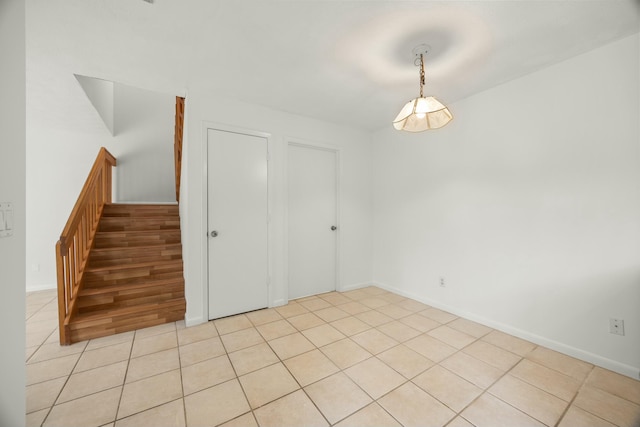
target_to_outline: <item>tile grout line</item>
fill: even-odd
[[[352,382],[367,396],[373,400],[363,407],[358,409],[354,412],[347,415],[343,418],[338,420],[334,423],[331,423],[326,416],[320,409],[305,389],[305,388],[301,386],[301,389],[305,394],[310,401],[311,401],[318,411],[325,419],[330,426],[336,425],[346,419],[373,403],[377,403],[377,399],[375,399],[371,396],[344,371],[354,365],[352,365],[344,369],[338,366],[323,352],[322,353],[321,347],[324,347],[333,343],[328,343],[324,346],[318,347],[312,342],[315,348],[315,349],[309,351],[301,354],[305,354],[310,352],[316,350],[320,351],[332,364],[338,368],[338,372],[332,374],[327,376],[307,385],[306,387],[311,385],[316,384],[338,373],[341,373]],[[356,342],[351,339],[351,336],[344,336],[346,337],[333,342],[342,341],[344,339],[348,339],[355,344],[359,346]],[[361,361],[356,363],[361,363],[376,356],[368,352],[368,351],[366,352],[372,355]],[[331,324],[323,319],[324,324],[330,325]],[[370,328],[365,331],[367,331],[375,328],[370,325],[369,324]],[[303,334],[302,330],[298,330],[302,335]],[[350,316],[353,317],[350,313],[346,313]],[[373,309],[368,310],[373,312]],[[340,320],[341,319],[337,319],[333,321]],[[387,411],[383,407],[383,410]],[[335,306],[332,304],[333,308]],[[296,355],[292,357],[297,357]],[[284,364],[284,360],[282,363]]]
[[[181,354],[180,347],[180,340],[177,328],[176,326],[176,338],[177,344],[178,362],[180,371],[180,375],[182,395],[180,399],[182,400],[183,412],[183,416],[186,427],[188,425],[187,418],[187,410],[186,405],[184,385],[183,370]],[[215,329],[215,324],[213,326],[217,334],[217,329]],[[177,322],[176,325],[177,327]],[[185,327],[186,329],[186,324]]]
[[[123,379],[122,387],[118,401],[118,404],[116,405],[116,409],[113,422],[115,427],[116,420],[118,422],[118,415],[122,401],[125,386],[131,361],[137,333],[136,329],[131,340],[131,347],[129,352],[129,356],[127,360],[127,365]]]
[[[48,305],[57,299],[57,295],[53,296],[52,296],[50,300],[43,304],[33,313],[29,316],[25,318],[25,322],[26,322],[41,311]],[[29,305],[29,301],[25,301],[25,308]],[[29,294],[28,292],[27,295]]]
[[[489,393],[490,395],[504,403],[518,411],[524,414],[530,418],[535,420],[546,426],[546,423],[521,409],[495,395],[488,390],[495,385],[499,381],[503,378],[507,376],[512,370],[524,360],[529,360],[525,357],[531,353],[540,346],[536,345],[535,344],[534,348],[527,352],[525,355],[521,356],[521,360],[515,364],[509,369],[499,378],[490,385],[482,394]],[[535,386],[525,381],[524,382],[541,391],[552,396],[552,394]],[[520,378],[513,376],[518,379]]]
[[[467,419],[462,416],[462,412],[470,406],[484,394],[485,394],[490,387],[502,378],[506,373],[506,372],[500,377],[497,379],[490,385],[485,388],[484,389],[458,374],[441,365],[441,361],[442,362],[448,359],[456,354],[461,353],[468,354],[463,352],[464,348],[469,346],[476,342],[481,340],[481,338],[488,334],[488,333],[480,337],[478,337],[473,341],[467,345],[459,349],[453,353],[441,360],[436,362],[428,358],[426,359],[435,363],[432,367],[428,368],[421,373],[413,377],[410,381],[413,384],[421,390],[422,390],[442,404],[446,407],[452,410],[456,414],[453,418],[447,422],[447,424],[451,423],[458,416],[466,420]],[[433,368],[435,365],[451,373],[461,379],[477,387],[482,390],[480,394],[470,401],[468,404],[458,411],[452,408],[432,394],[428,391],[423,389],[417,384],[413,382],[413,380],[427,371]],[[456,318],[444,324],[440,324],[443,326],[456,320]],[[430,330],[422,333],[427,335]],[[435,337],[428,335],[437,340],[439,340]],[[476,359],[481,362],[486,363],[479,359]],[[441,326],[432,329],[431,330],[436,329]],[[490,367],[492,365],[486,364]],[[442,342],[445,344],[449,345],[449,344]]]
[[[265,339],[266,343],[274,354],[275,354],[279,361],[287,371],[297,384],[299,388],[293,391],[270,402],[268,402],[261,406],[265,406],[283,397],[293,394],[299,390],[303,392],[307,398],[313,405],[321,416],[327,421],[328,425],[331,426],[331,424],[322,411],[317,406],[316,402],[313,401],[304,388],[290,370],[289,368],[271,345],[269,341]],[[253,409],[251,409],[257,424],[260,425]],[[292,325],[292,327],[298,331],[288,335],[293,335],[294,333],[298,333],[302,334],[302,332]],[[297,356],[311,352],[314,350],[311,350],[289,358],[290,359]],[[285,321],[290,324],[286,318],[285,317]],[[258,330],[257,332],[262,336]],[[278,337],[277,339],[282,337]]]
[[[284,366],[287,371],[296,382],[300,388],[293,391],[270,402],[265,403],[264,406],[277,400],[283,397],[294,393],[300,389],[312,403],[321,415],[327,422],[330,426],[333,425],[326,417],[326,416],[320,409],[317,405],[315,401],[310,397],[304,387],[300,383],[290,370],[286,364],[277,353],[271,346],[269,342],[265,340],[267,344],[278,358],[280,363]],[[324,354],[321,350],[321,347],[316,346],[304,333],[305,330],[312,329],[313,327],[305,329],[299,329],[298,327],[292,326],[298,331],[294,333],[299,333],[313,345],[315,348],[291,357],[288,360],[301,355],[309,353],[313,351],[317,350]],[[349,380],[353,382],[353,381],[344,371],[344,370],[337,366],[329,358],[329,360],[339,371],[337,372],[317,380],[312,383],[308,384],[306,387],[319,382],[337,373],[343,373]],[[374,399],[364,390],[358,384],[354,382],[354,384],[368,396],[373,399],[371,400],[373,401],[364,407],[371,405],[370,404],[378,401]],[[331,326],[329,322],[322,318],[320,318],[324,324],[315,326],[316,327],[327,325]],[[364,408],[360,408],[353,413],[348,414],[345,418],[337,421],[338,423]],[[337,307],[331,303],[324,301],[330,304],[330,307],[319,308],[315,311],[321,310],[326,308]],[[304,304],[303,307],[309,310],[309,313],[316,315],[313,310],[308,309]],[[343,339],[350,339],[350,337],[345,335],[345,337],[336,341],[340,341]],[[314,298],[312,297],[307,297],[306,301]],[[365,360],[369,360],[371,358],[376,356],[373,355]],[[344,312],[349,315],[345,317],[353,316],[351,314]],[[339,319],[335,319],[334,321],[341,320]],[[329,345],[332,343],[328,343],[325,345]],[[327,357],[326,355],[323,356]]]
[[[534,352],[537,348],[546,348],[535,344],[535,347],[521,357],[521,360],[510,368],[503,376],[487,388],[486,392],[508,405],[521,412],[533,419],[540,422],[545,425],[547,424],[532,415],[527,413],[502,399],[498,396],[494,395],[488,391],[490,387],[491,387],[510,372],[524,360],[531,362],[573,379],[576,379],[552,368],[538,363],[527,358],[527,356]],[[595,368],[593,365],[590,372],[582,381],[580,386],[573,396],[571,400],[567,401],[553,394],[546,390],[542,389],[526,380],[514,375],[512,376],[515,378],[544,393],[556,398],[566,403],[567,403],[562,413],[554,425],[558,426],[572,405],[579,393],[586,384],[586,380],[590,374]],[[592,414],[592,415],[596,416],[598,415]]]
[[[335,425],[341,422],[357,413],[367,407],[375,403],[379,407],[394,420],[401,424],[399,421],[382,406],[378,402],[378,400],[409,382],[411,381],[391,367],[388,367],[398,373],[402,378],[403,382],[376,399],[372,396],[365,390],[346,373],[346,370],[358,364],[362,363],[366,361],[374,358],[378,360],[377,355],[369,352],[365,349],[363,350],[372,355],[356,363],[345,368],[341,368],[335,365],[331,359],[323,352],[321,348],[336,342],[348,339],[353,343],[358,346],[362,348],[359,344],[352,339],[353,335],[359,334],[357,333],[350,336],[350,335],[342,334],[346,336],[345,337],[327,344],[323,346],[319,347],[314,345],[315,349],[299,354],[305,354],[317,350],[321,352],[339,371],[311,383],[305,387],[315,384],[338,373],[341,373],[352,382],[367,396],[373,400],[363,407],[357,409],[355,412],[347,414],[344,418],[336,421],[336,423],[332,424],[329,421],[326,417],[322,412],[315,402],[308,394],[304,387],[303,387],[298,383],[301,387],[302,391],[306,394],[309,399],[323,416],[327,421],[330,425]],[[396,339],[388,335],[381,331],[378,331],[378,327],[385,324],[393,322],[398,319],[392,319],[391,321],[375,326],[364,322],[369,327],[364,331],[358,332],[363,333],[374,329],[386,336],[390,338],[395,340]],[[366,311],[376,311],[382,314],[387,315],[373,308],[367,307],[369,309]],[[344,318],[350,317],[355,318],[355,314],[347,313],[349,315]],[[322,319],[325,325],[331,325],[331,322],[327,322],[326,320]],[[394,348],[402,344],[402,342],[397,342],[397,344],[390,348]],[[296,328],[298,332],[304,335],[303,330]],[[335,319],[334,321],[342,320],[340,319]],[[334,307],[338,308],[337,306],[333,305]],[[311,312],[313,315],[314,313],[312,310]],[[308,328],[304,330],[311,329],[312,328]],[[300,355],[298,355],[292,357],[296,357]],[[286,366],[282,360],[282,363]],[[294,375],[294,379],[297,380]],[[386,305],[391,305],[391,303]]]
[[[587,384],[588,379],[596,368],[595,364],[589,372],[585,377],[580,386],[571,400],[569,404],[556,424],[556,427],[560,423],[565,416],[568,411],[573,405],[574,402],[577,398],[579,394],[584,388],[589,387]],[[597,418],[603,420],[612,424],[616,424],[612,421],[609,421],[594,413],[587,409],[577,406],[576,408],[580,409]]]
[[[429,370],[433,368],[433,366],[439,366],[444,369],[445,369],[463,380],[473,385],[477,385],[472,383],[467,379],[463,377],[441,365],[441,362],[448,359],[454,355],[463,352],[464,348],[469,346],[476,342],[481,340],[485,336],[492,332],[491,331],[479,337],[473,336],[462,331],[457,331],[465,334],[475,338],[473,341],[463,347],[458,349],[453,353],[449,355],[440,361],[439,362],[435,362],[428,358],[426,359],[435,363],[432,367],[426,369],[412,378],[406,382],[410,382],[421,390],[425,392],[432,397],[456,414],[448,423],[449,423],[458,416],[462,417],[461,413],[468,407],[470,406],[484,394],[488,392],[489,388],[490,388],[501,379],[508,374],[508,373],[516,364],[507,370],[499,377],[482,391],[479,395],[468,404],[459,411],[457,411],[449,406],[445,403],[441,401],[426,390],[424,390],[419,386],[413,382],[416,377]],[[452,345],[443,341],[432,335],[428,334],[429,331],[436,329],[442,326],[445,326],[454,321],[460,318],[459,316],[444,323],[440,323],[440,321],[433,319],[432,320],[441,324],[427,331],[421,332],[420,336],[425,334],[428,335],[434,339],[438,341],[451,347],[453,347]],[[464,354],[469,356],[492,367],[494,367],[483,361],[465,353]],[[517,410],[532,418],[534,418],[530,415],[525,413],[517,408],[513,408]],[[377,329],[380,326],[391,322],[386,322],[373,328]],[[524,356],[517,355],[520,357],[522,361],[524,358]],[[404,344],[404,341],[397,344],[400,345]],[[457,330],[455,327],[451,329]],[[384,395],[391,393],[390,391]],[[413,314],[420,314],[417,312]],[[383,330],[379,332],[384,333]],[[374,357],[378,357],[375,354]],[[378,399],[374,400],[377,402]],[[502,350],[509,351],[504,349]],[[534,349],[538,347],[536,346]],[[421,355],[425,357],[427,356]],[[403,385],[407,383],[405,382]],[[383,395],[381,398],[385,396]],[[509,406],[513,406],[509,404]],[[409,316],[404,316],[407,317]],[[409,341],[411,340],[406,340]],[[504,402],[507,403],[509,402]]]
[[[158,404],[133,413],[121,418],[117,418],[117,412],[114,422],[129,418],[133,416],[175,401],[180,400],[184,398],[184,394],[182,392],[182,397]],[[125,381],[122,385],[123,390],[122,391],[118,405],[118,412],[121,403],[122,397],[126,383],[126,375],[128,374],[129,364],[132,359],[136,359],[166,351],[172,350],[174,347],[149,353],[133,358],[129,357],[125,377]],[[180,369],[180,366],[178,369],[173,369],[168,371],[157,373],[131,382],[128,384],[133,384],[157,376]],[[168,334],[172,332],[165,332],[141,338],[144,339],[165,334]],[[132,347],[130,351],[130,355],[133,353],[133,346],[135,339],[135,333],[132,343]],[[178,358],[180,353],[178,347],[175,347],[178,352]],[[181,383],[182,385],[182,375],[180,372]],[[176,330],[176,341],[177,339],[177,328]],[[110,389],[116,388],[114,386]],[[171,322],[175,325],[175,322]]]
[[[520,361],[524,360],[524,356],[520,356],[521,360],[506,371],[488,386],[482,390],[482,392],[471,401],[458,412],[456,416],[459,416],[467,421],[471,424],[474,424],[462,415],[463,412],[470,407],[484,395],[487,393],[518,411],[533,419],[535,419],[530,415],[497,397],[490,393],[489,390],[492,387],[503,378],[508,375],[511,370],[520,363]],[[441,367],[463,379],[468,382],[471,382],[466,379],[449,370],[446,367],[442,366]],[[482,338],[480,338],[474,342],[478,341]],[[440,362],[438,362],[438,366],[440,366]],[[476,359],[482,362],[482,360]],[[463,349],[459,350],[462,351]]]
[[[374,358],[379,360],[376,354],[372,354],[372,356],[346,368],[340,371],[352,381],[359,387],[363,390],[363,392],[373,399],[373,401],[362,408],[358,409],[358,410],[339,421],[338,423],[351,416],[374,403],[380,407],[387,414],[399,424],[402,425],[402,423],[394,416],[382,405],[378,401],[389,394],[403,386],[411,381],[398,372],[392,367],[387,365],[385,362],[381,361],[383,363],[391,369],[402,377],[403,381],[402,383],[377,398],[374,398],[357,384],[345,371],[345,370],[364,362],[365,361],[370,360]],[[398,346],[402,344],[403,343],[398,343]],[[395,346],[391,348],[398,347]],[[353,342],[357,345],[357,343]],[[387,349],[386,351],[391,349]]]
[[[258,423],[253,409],[240,378],[237,373],[236,369],[232,362],[223,339],[217,324],[214,319],[212,321],[218,335],[221,344],[225,352],[224,356],[226,357],[234,373],[235,377],[220,384],[224,384],[225,383],[235,380],[237,382],[241,389],[250,410],[235,417],[228,420],[225,420],[217,425],[221,425],[228,422],[236,419],[249,413],[251,413],[256,423]],[[237,331],[229,332],[232,333],[237,332],[248,328],[244,328]],[[219,384],[217,384],[212,386],[205,389],[204,390],[212,388]],[[256,328],[256,332],[262,337],[262,336]],[[240,315],[247,316],[244,313]],[[249,321],[253,326],[253,324],[249,319]],[[185,413],[186,411],[186,404],[185,406]]]
[[[51,406],[49,407],[46,415],[41,422],[41,426],[43,426],[47,419],[51,414],[59,398],[69,381],[83,354],[86,348],[86,344],[76,361],[76,362],[68,375],[67,375],[64,383],[53,402]],[[62,403],[67,403],[66,401]],[[72,399],[75,400],[77,399]]]
[[[582,389],[586,386],[586,382],[588,378],[591,374],[595,368],[596,367],[592,367],[592,368],[589,372],[572,398],[566,407],[556,423],[555,426],[556,427],[560,424],[566,415],[568,411],[572,406],[575,400],[579,394]],[[595,416],[597,415],[593,414],[591,414]]]
[[[53,334],[58,330],[58,327],[56,326],[50,334],[48,334],[46,338],[38,345],[37,346],[38,348],[26,359],[25,364],[29,364],[29,362],[33,357],[47,341],[51,336]],[[25,320],[25,327],[26,327],[26,323],[34,316],[40,312],[48,305],[52,303],[56,298],[57,297],[53,297],[50,301],[44,304],[30,316]],[[26,328],[25,329],[25,334],[26,332]],[[57,324],[57,320],[56,323]]]

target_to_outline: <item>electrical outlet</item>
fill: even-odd
[[[442,287],[446,287],[445,279],[444,277],[440,277],[440,286]]]
[[[610,318],[610,333],[624,336],[624,320],[622,319]]]

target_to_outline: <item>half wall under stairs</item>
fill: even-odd
[[[158,205],[106,204],[99,222],[93,247],[90,252],[77,297],[77,311],[67,327],[71,343],[161,324],[183,319],[186,308],[184,289],[182,250],[180,234],[180,223],[177,205]]]

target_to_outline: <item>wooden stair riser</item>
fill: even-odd
[[[182,250],[181,245],[158,245],[154,247],[128,248],[118,248],[115,250],[93,250],[89,265],[89,269],[105,267],[115,267],[123,265],[154,261],[163,262],[182,259]]]
[[[176,300],[163,301],[141,305],[137,307],[123,307],[115,308],[96,313],[87,313],[77,316],[75,320],[75,324],[74,328],[86,327],[90,325],[97,325],[111,322],[113,318],[125,318],[130,316],[155,310],[161,310],[185,304],[183,299],[174,299]],[[111,315],[109,317],[103,316],[105,314]]]
[[[105,310],[113,310],[121,308],[129,307],[140,304],[158,303],[182,297],[184,297],[184,289],[180,287],[166,288],[162,292],[154,291],[143,291],[128,295],[120,295],[108,297],[107,296],[93,297],[81,297],[78,303],[79,307],[79,313],[88,313]]]
[[[81,290],[81,296],[93,296],[107,294],[116,294],[120,292],[126,292],[138,289],[151,288],[162,286],[171,286],[177,283],[184,285],[184,280],[181,276],[180,278],[174,278],[158,280],[147,280],[132,284],[111,285],[107,287],[86,287]]]
[[[167,323],[178,321],[184,319],[184,309],[173,312],[168,312],[159,314],[153,313],[143,316],[137,317],[135,323],[132,323],[131,320],[125,320],[121,326],[112,326],[104,328],[90,328],[74,330],[69,330],[68,334],[71,338],[72,343],[110,336],[117,334],[124,333],[150,327],[157,326]]]
[[[181,242],[180,230],[158,230],[154,232],[114,232],[96,233],[94,248],[98,249],[117,248],[130,248],[144,246],[171,244],[177,244]]]
[[[134,258],[140,256],[159,256],[175,254],[180,255],[182,254],[182,248],[181,244],[160,244],[156,245],[153,245],[137,247],[102,248],[94,248],[91,254],[92,261],[97,261],[124,258]]]
[[[135,317],[135,323],[128,319],[123,321],[121,326],[113,325],[102,328],[85,328],[74,330],[69,330],[69,334],[72,342],[79,342],[113,335],[150,327],[161,325],[166,323],[178,321],[184,319],[184,309],[182,308],[175,311],[159,313],[152,313],[142,316]]]
[[[179,216],[179,211],[177,205],[155,206],[146,206],[138,205],[134,206],[126,205],[110,205],[105,207],[103,214],[103,218],[110,217],[140,217],[163,216]]]
[[[98,232],[121,231],[141,231],[158,230],[179,229],[180,225],[178,217],[138,218],[103,217],[100,222],[98,228]]]
[[[139,302],[140,299],[148,299],[155,296],[158,301],[172,299],[173,297],[166,298],[169,295],[184,296],[184,281],[181,279],[175,279],[171,282],[167,283],[161,282],[161,284],[152,286],[144,286],[131,288],[123,287],[119,290],[115,291],[110,291],[108,287],[100,288],[104,292],[87,294],[82,292],[78,298],[78,307],[80,311],[101,310],[109,307],[102,307],[106,304],[111,304],[113,309],[131,305],[133,303]],[[145,304],[154,301],[146,301]],[[96,306],[101,306],[101,308],[96,308]]]
[[[89,272],[85,273],[85,287],[90,288],[137,283],[141,280],[157,280],[183,277],[183,272],[180,267],[162,268],[160,265],[155,267],[151,267],[137,268],[126,271],[115,273],[108,272],[105,274],[100,274],[103,272]]]
[[[184,297],[184,287],[178,287],[178,289],[165,289],[162,293],[154,292],[142,292],[131,295],[110,297],[90,298],[81,298],[78,302],[79,306],[78,311],[79,314],[89,313],[117,308],[133,307],[141,304],[158,303]]]
[[[184,313],[186,309],[186,303],[182,297],[180,300],[164,303],[153,309],[143,309],[120,315],[114,315],[110,317],[106,317],[96,318],[89,321],[80,321],[70,325],[69,330],[71,334],[73,342],[111,335],[180,320],[184,318]]]
[[[123,265],[143,263],[154,262],[165,262],[178,261],[182,259],[181,253],[175,254],[161,255],[131,258],[124,258],[96,261],[92,261],[88,267],[90,270],[103,269]]]

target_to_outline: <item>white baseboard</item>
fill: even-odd
[[[285,305],[288,303],[285,299],[280,299],[273,301],[272,306],[271,304],[270,308],[275,307],[277,307]]]
[[[45,284],[31,285],[27,284],[26,287],[26,291],[27,293],[48,290],[54,290],[58,287],[54,284]]]
[[[188,327],[194,326],[208,322],[204,318],[200,316],[196,317],[186,317],[185,315],[185,326]]]
[[[341,286],[338,292],[344,292],[348,291],[362,288],[370,286],[374,285],[373,284],[372,282],[365,282],[361,283],[357,283],[346,285]]]
[[[410,298],[428,305],[451,313],[464,318],[548,348],[570,356],[618,373],[636,379],[640,379],[640,367],[635,367],[571,346],[565,344],[518,328],[477,315],[437,301],[421,297],[386,284],[378,282],[372,282],[373,285],[397,294]]]

